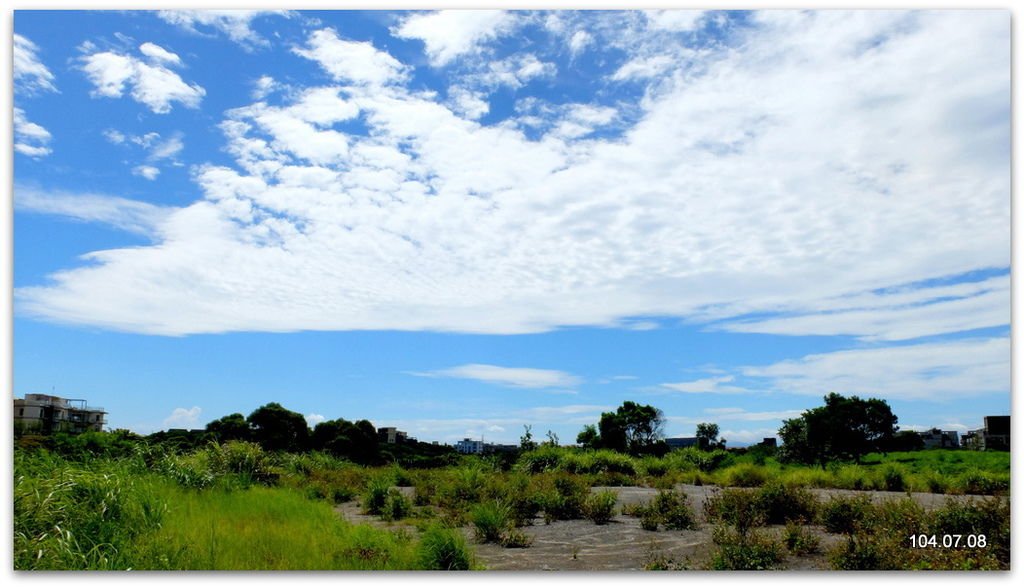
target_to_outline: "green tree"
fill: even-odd
[[[576,442],[584,448],[591,449],[600,447],[601,440],[596,426],[591,424],[592,425],[585,425],[579,434],[577,435]]]
[[[698,423],[696,430],[696,435],[698,448],[705,451],[709,451],[715,449],[722,449],[725,447],[726,439],[718,440],[719,430],[718,424],[712,423]]]
[[[532,431],[532,425],[524,425],[524,433],[521,437],[520,442],[520,449],[523,451],[530,451],[536,449],[539,445],[533,440]]]
[[[269,403],[257,409],[246,418],[252,432],[252,439],[260,444],[269,451],[302,451],[307,448],[309,433],[309,429],[304,417],[300,414],[289,410],[277,403]]]
[[[378,461],[379,455],[379,439],[374,426],[367,420],[352,422],[342,419],[336,419],[318,423],[313,429],[310,440],[310,447],[314,449],[324,451],[339,457],[348,458],[358,463],[367,464]]]
[[[897,431],[896,424],[898,420],[885,400],[873,399],[864,400],[856,396],[847,398],[834,392],[823,398],[826,405],[805,411],[800,418],[785,421],[779,432],[784,444],[782,454],[785,458],[806,463],[817,462],[823,466],[831,460],[854,460],[858,462],[863,455],[870,452],[884,450],[891,446]]]
[[[614,412],[602,413],[598,426],[602,447],[632,454],[650,453],[663,439],[664,416],[660,410],[648,405],[641,405],[631,401],[626,401]]]
[[[244,416],[240,413],[233,413],[210,422],[205,426],[206,431],[213,434],[219,441],[224,442],[232,440],[248,440],[250,437],[250,428]]]

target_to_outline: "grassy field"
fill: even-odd
[[[98,436],[87,449],[57,453],[40,448],[16,448],[14,463],[14,569],[333,570],[478,569],[461,529],[474,528],[476,542],[528,548],[531,540],[522,529],[534,521],[588,521],[601,526],[619,514],[637,517],[643,529],[671,531],[698,528],[698,517],[672,489],[681,484],[728,487],[705,505],[704,520],[714,528],[715,557],[705,565],[712,569],[760,569],[777,565],[781,554],[812,550],[816,539],[804,531],[812,524],[845,539],[827,555],[831,566],[838,569],[1005,569],[1009,562],[1009,509],[1007,500],[949,501],[940,510],[926,511],[909,499],[877,505],[858,498],[813,499],[811,488],[998,495],[1009,494],[1009,454],[943,450],[867,455],[860,464],[834,464],[824,468],[783,464],[767,453],[679,450],[662,457],[637,458],[609,451],[543,447],[515,458],[465,456],[458,465],[431,469],[358,466],[321,453],[273,454],[252,443],[231,442],[184,453],[145,443],[119,443]],[[990,543],[981,549],[936,552],[907,548],[906,535],[917,533],[985,533]],[[644,486],[666,490],[649,503],[618,513],[614,493],[591,491],[592,486]],[[403,532],[349,523],[335,512],[335,505],[358,498],[364,512],[384,520],[409,522]]]

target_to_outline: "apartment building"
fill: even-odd
[[[45,434],[61,431],[76,433],[88,431],[101,431],[106,424],[106,411],[101,407],[88,406],[86,399],[70,399],[44,394],[26,394],[24,399],[14,399],[14,410],[13,415],[15,432],[35,432]]]

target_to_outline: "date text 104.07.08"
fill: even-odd
[[[987,545],[987,539],[985,535],[981,534],[946,534],[942,535],[916,534],[909,537],[911,548],[966,548],[970,549],[979,548],[985,548]]]

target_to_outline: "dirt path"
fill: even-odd
[[[701,524],[698,530],[674,531],[649,531],[642,529],[636,517],[618,515],[607,525],[596,525],[588,520],[558,521],[546,524],[539,518],[520,530],[534,541],[529,548],[506,548],[493,544],[479,544],[474,541],[471,527],[462,528],[477,558],[489,570],[512,570],[621,571],[646,569],[653,564],[672,569],[700,569],[704,567],[714,549],[711,537],[711,528],[704,519],[703,506],[705,499],[720,488],[709,486],[679,485],[676,489],[685,493],[689,503]],[[405,523],[387,523],[374,516],[363,515],[356,501],[338,505],[336,510],[347,520],[393,530],[402,529],[415,533],[415,528]],[[657,489],[641,487],[595,487],[592,491],[611,490],[618,494],[618,512],[622,506],[648,502],[658,493]],[[906,492],[857,491],[832,489],[810,489],[821,500],[827,500],[832,496],[868,495],[876,502],[906,498]],[[823,554],[801,557],[789,557],[784,564],[785,569],[796,570],[827,569],[828,565]],[[930,509],[942,506],[951,495],[912,493],[912,498],[926,508]],[[818,536],[824,552],[843,538],[826,533],[820,526],[806,526],[806,530]],[[981,498],[968,496],[952,496],[956,501]],[[782,534],[782,527],[768,527],[770,533]]]

